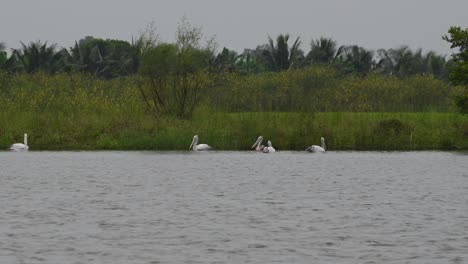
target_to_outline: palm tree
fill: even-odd
[[[73,72],[78,72],[79,68],[71,53],[65,48],[61,48],[56,54],[57,60],[55,64],[56,71],[59,72],[68,72],[66,73]]]
[[[289,34],[284,35],[280,34],[276,40],[276,45],[271,37],[268,37],[269,40],[268,47],[263,53],[269,65],[272,70],[277,71],[287,70],[293,67],[298,66],[303,57],[303,53],[300,47],[301,42],[299,37],[297,37],[290,49],[288,44],[289,38]]]
[[[390,52],[388,50],[382,49],[377,50],[377,54],[378,62],[377,60],[375,71],[384,74],[390,75],[394,74],[395,63],[396,63],[392,57]]]
[[[135,73],[138,69],[139,65],[139,60],[142,54],[141,42],[134,43],[133,45],[125,41],[117,40],[109,40],[97,39],[89,36],[75,43],[75,45],[71,50],[71,56],[74,62],[73,66],[75,69],[91,73],[98,77],[111,78]]]
[[[443,56],[440,56],[433,52],[429,52],[423,55],[421,48],[413,52],[408,46],[402,46],[395,49],[384,50],[382,49],[378,51],[379,60],[376,66],[376,71],[385,74],[395,75],[401,77],[417,74],[432,74],[438,78],[442,79],[447,77],[446,66],[447,62]]]
[[[398,48],[386,50],[382,49],[378,51],[379,60],[376,67],[377,71],[386,74],[394,75],[399,76],[408,76],[414,62],[413,53],[408,46],[402,46]]]
[[[362,75],[364,75],[370,72],[374,65],[373,56],[373,51],[367,50],[365,48],[355,45],[350,46],[346,46],[342,48],[340,52],[337,56],[337,63],[340,69],[345,73],[356,73]]]
[[[50,73],[54,73],[58,70],[56,64],[60,59],[61,54],[56,52],[56,44],[48,45],[47,42],[43,43],[38,41],[36,42],[31,42],[27,45],[22,42],[21,43],[22,48],[19,50],[15,49],[12,53],[12,56],[15,61],[13,69],[16,71],[20,69],[27,73],[33,73],[38,71],[42,71]]]
[[[342,52],[343,46],[337,49],[337,45],[336,41],[335,41],[330,38],[321,37],[311,41],[311,48],[310,52],[306,55],[306,61],[310,64],[329,64],[334,62],[339,54]]]

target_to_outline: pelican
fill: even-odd
[[[29,148],[27,141],[27,135],[25,132],[24,137],[24,144],[22,143],[16,143],[12,145],[11,145],[9,149],[13,151],[27,151]]]
[[[307,148],[306,151],[311,152],[325,152],[326,150],[326,146],[324,137],[321,137],[321,146],[315,145],[313,145]]]
[[[263,145],[262,146],[263,137],[261,136],[260,135],[254,144],[253,144],[251,148],[256,148],[254,149],[258,152],[264,151],[262,150],[266,147]]]
[[[267,143],[268,147],[263,148],[263,152],[266,153],[273,153],[277,151],[274,149],[270,140],[269,139]]]
[[[198,135],[194,135],[192,142],[189,148],[195,151],[202,151],[213,150],[211,149],[213,148],[206,144],[198,144]]]

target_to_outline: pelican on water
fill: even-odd
[[[266,153],[273,153],[277,151],[274,149],[270,140],[269,139],[267,143],[268,147],[263,148],[263,152]]]
[[[202,151],[213,150],[211,149],[213,148],[206,144],[198,144],[198,135],[194,135],[192,142],[189,148],[195,151]]]
[[[255,146],[255,150],[258,152],[262,152],[265,147],[266,146],[262,145],[263,137],[261,136],[260,135],[254,144],[253,144],[251,148],[253,149]]]
[[[315,145],[313,145],[307,148],[306,151],[311,152],[325,152],[326,150],[326,146],[324,137],[321,137],[321,146]]]
[[[29,148],[27,140],[27,135],[25,132],[24,137],[24,144],[22,143],[16,143],[12,145],[11,145],[9,149],[15,151],[27,151]]]

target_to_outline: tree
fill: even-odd
[[[354,73],[355,74],[364,75],[370,72],[374,64],[373,57],[373,52],[362,47],[355,45],[347,46],[343,47],[337,57],[337,64],[339,68],[343,73],[348,74]]]
[[[393,49],[386,50],[382,49],[378,50],[379,61],[377,62],[376,69],[378,72],[391,75],[395,75],[401,77],[405,77],[416,73],[415,65],[420,62],[416,62],[416,57],[408,46],[403,46]],[[421,53],[421,51],[417,51],[416,53]]]
[[[156,115],[167,114],[176,116],[182,118],[190,118],[199,102],[201,98],[201,90],[210,84],[212,80],[209,76],[208,67],[213,56],[212,48],[209,44],[202,46],[200,42],[202,38],[202,34],[201,29],[190,25],[184,18],[176,31],[176,44],[161,43],[155,47],[149,48],[144,54],[141,61],[140,74],[147,80],[140,87],[140,91],[149,109],[153,111]]]
[[[434,52],[428,52],[425,57],[425,61],[427,65],[427,72],[433,75],[435,78],[444,80],[448,80],[448,62],[445,58],[444,56],[439,55]]]
[[[271,37],[268,37],[268,48],[264,51],[264,55],[269,66],[271,70],[276,71],[280,71],[287,70],[296,66],[297,66],[303,57],[303,52],[300,48],[301,41],[299,37],[297,37],[290,49],[288,44],[289,38],[289,34],[284,35],[280,34],[276,40],[276,45]]]
[[[468,114],[468,51],[468,28],[462,29],[459,27],[452,27],[448,31],[449,35],[444,35],[443,39],[450,43],[451,43],[451,48],[458,48],[459,52],[452,55],[453,60],[454,64],[452,68],[449,76],[452,83],[456,85],[464,85],[465,87],[464,94],[459,95],[456,100],[456,103],[459,107],[462,113]]]
[[[386,50],[382,49],[378,50],[377,53],[378,60],[375,71],[383,74],[394,75],[401,77],[405,77],[417,74],[431,74],[440,79],[446,79],[447,75],[446,67],[447,63],[444,57],[439,55],[432,51],[425,54],[424,55],[421,49],[413,51],[407,46],[402,46],[398,48]]]
[[[139,34],[138,38],[135,40],[132,39],[130,56],[133,63],[134,70],[137,72],[140,66],[141,60],[146,52],[157,46],[160,41],[159,34],[157,34],[157,30],[153,21],[152,23],[148,24],[146,28],[141,32]]]
[[[254,74],[264,72],[271,70],[271,65],[265,56],[265,54],[269,48],[269,44],[267,44],[257,46],[255,49],[244,49],[244,52],[241,54],[236,63],[236,69],[239,73],[244,74]]]
[[[91,73],[98,77],[108,78],[112,78],[131,74],[136,72],[138,67],[138,56],[135,56],[135,47],[126,41],[107,39],[99,39],[88,36],[75,43],[75,46],[71,50],[71,55],[75,63],[73,67],[77,70]]]
[[[251,53],[250,51],[245,51],[241,56],[237,62],[236,64],[236,68],[239,73],[244,74],[252,74],[264,72],[266,71],[267,67],[263,57],[255,55],[255,53]]]
[[[337,45],[336,41],[335,41],[330,38],[321,37],[311,41],[311,48],[310,52],[306,55],[306,61],[310,64],[329,64],[335,62],[336,58],[342,51],[343,47],[337,49]]]
[[[10,58],[6,63],[9,70],[15,72],[19,72],[34,73],[40,71],[51,73],[55,73],[60,70],[58,66],[63,54],[56,51],[56,44],[48,45],[47,42],[43,43],[38,41],[36,42],[31,42],[27,45],[21,42],[21,49],[14,49]]]
[[[214,65],[215,71],[220,72],[228,71],[226,72],[232,72],[236,71],[236,66],[238,61],[242,56],[243,55],[238,55],[237,52],[229,50],[225,46],[220,54],[219,52],[214,61]]]
[[[452,27],[448,31],[449,35],[444,35],[443,39],[450,43],[451,43],[451,48],[458,48],[459,52],[452,55],[453,60],[455,64],[450,74],[450,80],[455,84],[468,84],[468,28],[462,30],[460,27]]]

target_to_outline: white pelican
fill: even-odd
[[[24,144],[22,143],[16,143],[12,145],[11,145],[9,149],[13,151],[27,151],[29,148],[27,140],[27,135],[25,132],[24,137]]]
[[[270,140],[268,140],[267,145],[268,143],[268,147],[263,148],[263,152],[266,153],[273,153],[277,151],[274,149]]]
[[[321,137],[321,146],[315,145],[313,145],[307,148],[306,151],[311,152],[325,152],[326,150],[326,146],[324,137]]]
[[[251,148],[256,148],[254,149],[258,152],[264,151],[262,150],[266,147],[263,145],[262,146],[263,137],[261,136],[260,135],[254,144],[253,144]]]
[[[202,151],[213,150],[211,149],[213,148],[206,144],[198,144],[198,135],[194,135],[192,142],[189,148],[189,149],[193,149],[195,151]]]

